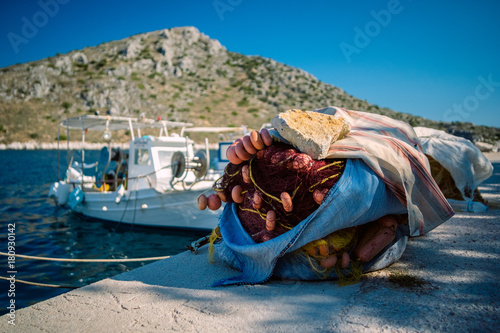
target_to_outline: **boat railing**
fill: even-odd
[[[169,164],[157,170],[144,174],[133,177],[118,178],[95,180],[89,180],[84,178],[83,181],[73,182],[72,183],[76,188],[76,185],[81,185],[83,191],[99,191],[114,192],[120,184],[124,184],[125,189],[127,189],[128,185],[135,181],[142,179],[146,179],[150,188],[155,187],[151,178],[153,176],[160,171],[169,168],[177,168],[179,165]],[[187,181],[188,175],[192,167],[199,167],[195,162],[191,162],[183,173],[181,177],[175,180],[176,177],[172,176],[170,183],[171,187],[175,190],[175,185],[180,183],[184,190],[188,190],[199,181],[204,179],[203,177],[199,178],[194,177],[193,181]],[[107,184],[112,190],[105,189]]]

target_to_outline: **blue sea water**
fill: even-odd
[[[187,231],[145,228],[90,219],[72,213],[67,209],[54,206],[53,200],[48,198],[49,187],[57,178],[57,151],[4,150],[0,152],[0,252],[8,252],[9,224],[14,224],[15,253],[36,256],[63,258],[92,258],[96,259],[131,258],[140,258],[172,255],[185,251],[185,245],[206,235]],[[127,263],[69,263],[19,259],[15,259],[15,279],[51,284],[80,287],[152,262],[150,261]],[[7,280],[0,280],[0,315],[7,313],[11,300],[14,299],[16,310],[69,291],[71,289],[50,288],[27,285],[16,281],[14,294],[9,296],[10,284]],[[8,257],[0,256],[0,276],[9,277]],[[65,168],[65,154],[61,154],[61,174]],[[89,161],[98,157],[98,152],[90,152],[96,156],[85,155]]]

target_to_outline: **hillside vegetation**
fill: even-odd
[[[33,62],[16,65],[0,69],[0,144],[31,141],[50,142],[55,140],[59,121],[67,117],[96,113],[136,117],[143,115],[147,117],[191,122],[198,126],[238,126],[245,124],[251,128],[259,128],[279,112],[293,108],[308,110],[331,105],[382,114],[408,122],[412,125],[437,128],[476,141],[494,143],[500,139],[500,129],[457,122],[450,123],[438,122],[380,107],[354,97],[337,87],[324,83],[305,71],[259,56],[249,56],[227,51],[217,40],[211,39],[193,27],[182,27],[141,34]],[[121,139],[127,139],[127,133],[123,133]]]

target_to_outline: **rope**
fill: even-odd
[[[291,199],[292,197],[292,201],[294,199],[297,192],[302,184],[302,181],[295,189],[292,194]]]
[[[293,229],[293,226],[289,226],[284,224],[279,221],[281,220],[277,220],[280,225],[284,228],[289,230]]]
[[[312,192],[315,187],[321,184],[322,184],[330,179],[334,178],[340,175],[342,173],[339,173],[332,175],[315,184],[314,184],[309,188],[309,192]],[[342,166],[344,163],[344,161],[335,161],[322,167],[317,170],[318,171],[320,171],[326,168],[333,166]]]
[[[356,283],[360,281],[362,274],[363,266],[359,259],[352,261],[350,267],[343,269],[341,267],[341,260],[338,260],[334,267],[322,270],[317,267],[320,260],[334,255],[338,256],[343,252],[347,252],[354,247],[357,241],[358,235],[357,227],[351,227],[339,230],[321,239],[308,243],[301,248],[315,274],[321,279],[325,279],[329,276],[333,268],[336,271],[339,285],[343,286]],[[328,254],[322,254],[321,247],[326,246]]]
[[[232,178],[239,174],[240,172],[239,170],[232,174],[229,173],[227,169],[229,165],[230,164],[227,164],[224,169],[224,174],[226,174],[229,178],[229,179],[226,184],[222,185],[223,184],[219,184],[222,186],[226,186]],[[222,192],[223,190],[223,188],[217,188],[217,184],[223,179],[224,175],[221,175],[214,183],[214,185],[212,189],[217,192]]]
[[[160,260],[170,258],[170,256],[157,257],[137,258],[115,259],[79,259],[57,258],[41,257],[37,256],[33,256],[18,254],[14,254],[14,256],[25,259],[42,260],[47,261],[70,262],[83,262],[92,263],[97,262],[102,263],[125,262],[132,262],[149,261]],[[7,256],[12,256],[7,253],[1,252],[0,251],[0,255]]]
[[[239,174],[240,172],[239,170],[232,174],[229,174],[226,170],[227,170],[227,166],[226,166],[225,171],[227,175],[231,178],[232,178]],[[223,177],[221,175],[221,177],[219,179]]]
[[[313,263],[311,259],[311,256],[306,254],[306,257],[311,267],[317,276],[322,279],[326,279],[329,275],[332,269],[325,269],[321,270],[318,268],[317,268],[316,264]]]
[[[316,171],[320,171],[331,166],[338,166],[343,164],[343,161],[335,161],[331,163],[317,169],[319,170]]]
[[[219,181],[224,177],[222,176],[220,176],[217,180],[216,179],[212,188],[215,192],[222,192],[223,190],[222,188],[218,189],[220,188],[217,188],[217,185]]]
[[[257,214],[264,220],[266,220],[267,214],[265,214],[261,212],[258,210],[247,208],[243,208],[240,206],[238,206],[239,209],[243,211],[246,211],[251,212]],[[278,218],[277,221],[282,227],[286,229],[291,230],[293,227],[285,225],[284,225]]]
[[[345,286],[358,283],[360,280],[363,273],[362,270],[363,270],[363,266],[360,260],[358,259],[351,263],[351,268],[349,272],[348,270],[344,276],[343,270],[344,271],[338,264],[335,267],[339,280],[338,282],[339,286]]]
[[[268,193],[261,188],[256,182],[253,176],[252,171],[252,164],[253,158],[252,158],[249,163],[249,175],[252,182],[254,186],[264,194],[274,200],[282,204],[282,200]],[[342,173],[337,173],[335,174],[325,178],[319,182],[310,186],[309,191],[312,192],[315,187],[322,184],[331,179],[339,176]],[[318,171],[322,170],[331,166],[335,166],[342,165],[343,161],[336,161],[334,162],[326,165],[318,169]],[[302,184],[301,182],[295,189],[292,194],[292,199],[294,198],[296,193]]]
[[[214,245],[215,241],[219,238],[221,238],[220,233],[220,227],[218,226],[215,228],[214,228],[210,236],[209,241],[209,247],[208,252],[209,256],[208,257],[208,261],[213,264],[214,263],[215,263],[214,257],[215,251]]]
[[[16,278],[15,281],[21,283],[29,285],[31,285],[43,287],[60,288],[67,289],[76,289],[80,287],[71,286],[59,285],[45,284],[41,283],[33,282],[22,280]],[[9,281],[13,279],[11,279],[1,276],[0,275],[0,279]]]
[[[238,206],[239,209],[243,211],[247,211],[258,214],[263,220],[266,220],[266,216],[268,216],[266,214],[262,213],[258,210],[247,208],[243,208],[240,206]]]
[[[311,185],[309,189],[309,192],[312,192],[314,188],[315,187],[321,184],[322,184],[330,179],[334,178],[340,175],[342,173],[337,173],[335,174],[325,178],[321,181],[316,183],[316,184]]]
[[[257,189],[267,196],[282,204],[282,201],[278,198],[268,193],[261,188],[256,182],[253,176],[251,168],[252,168],[252,164],[253,158],[250,160],[249,167],[249,175],[251,179],[252,182]]]

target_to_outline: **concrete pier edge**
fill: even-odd
[[[359,284],[340,287],[333,281],[309,282],[272,280],[265,284],[212,288],[210,284],[221,278],[232,276],[239,273],[220,262],[208,263],[206,246],[196,255],[186,252],[98,282],[16,311],[15,325],[8,324],[9,314],[0,317],[0,331],[5,332],[199,332],[271,331],[276,332],[330,331],[335,332],[386,331],[395,332],[447,331],[452,332],[476,331],[495,333],[500,327],[500,153],[486,153],[487,157],[495,164],[494,175],[479,187],[484,198],[490,202],[490,209],[483,213],[458,213],[451,219],[423,237],[411,239],[400,261],[386,269],[365,275]]]

